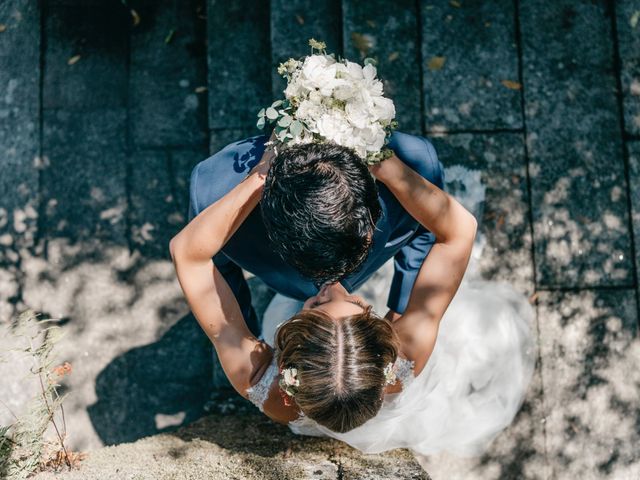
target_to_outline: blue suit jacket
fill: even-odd
[[[281,294],[303,301],[316,294],[318,290],[312,282],[302,277],[295,269],[284,262],[274,250],[267,236],[259,208],[255,208],[214,259],[215,264],[229,284],[239,303],[247,324],[254,334],[258,335],[260,331],[255,313],[251,305],[250,291],[240,269],[244,269],[256,275],[270,287]],[[340,282],[350,292],[361,285],[390,258],[394,257],[395,271],[388,299],[388,308],[402,314],[407,306],[409,296],[419,269],[435,241],[435,236],[420,225],[407,213],[393,195],[382,183],[378,182],[382,215],[376,226],[371,250],[362,268]],[[190,214],[191,218],[222,197],[243,180],[252,167],[259,161],[263,153],[267,136],[258,136],[232,143],[197,165],[192,172],[190,186]],[[444,180],[443,168],[431,143],[424,138],[396,132],[391,137],[389,145],[399,158],[429,181],[442,188]]]

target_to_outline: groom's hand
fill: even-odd
[[[408,168],[403,161],[398,158],[395,154],[375,165],[370,166],[369,169],[373,176],[378,180],[388,186],[390,182],[399,181],[402,177],[407,168]]]
[[[274,145],[267,145],[261,158],[259,162],[252,169],[249,174],[250,175],[255,173],[259,176],[261,180],[265,180],[273,159],[275,156]],[[275,139],[275,132],[273,132],[267,143],[272,143]]]

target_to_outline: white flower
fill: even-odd
[[[396,376],[393,363],[390,362],[385,368],[384,370],[385,380],[385,384],[395,385],[396,381]]]
[[[307,122],[312,122],[316,119],[320,117],[324,111],[323,107],[320,104],[309,99],[310,100],[305,100],[300,103],[296,112],[296,117],[300,120]]]
[[[298,373],[296,368],[290,368],[283,370],[283,378],[286,385],[289,386],[297,387],[301,384],[297,378],[297,373]]]
[[[281,64],[278,71],[287,79],[287,86],[284,92],[286,100],[274,103],[270,109],[263,109],[259,114],[258,126],[262,127],[268,122],[277,124],[276,134],[279,142],[297,144],[321,141],[330,141],[355,150],[358,155],[370,162],[377,162],[389,155],[389,151],[383,149],[388,136],[395,125],[395,107],[391,100],[384,97],[383,84],[377,77],[377,70],[371,63],[364,66],[345,60],[337,60],[332,56],[326,55],[323,48],[314,47],[319,53],[310,55],[299,61],[291,59]]]
[[[348,120],[357,128],[364,129],[367,125],[369,121],[370,115],[370,111],[367,107],[363,102],[350,102],[346,104],[345,111]]]
[[[323,96],[327,96],[331,95],[333,89],[340,85],[345,83],[345,80],[337,78],[337,70],[335,58],[324,55],[312,55],[307,58],[302,66],[301,75],[301,81],[303,86],[310,91],[314,90],[318,90]]]
[[[373,106],[372,111],[374,115],[377,120],[387,121],[391,121],[396,116],[395,107],[393,101],[387,98],[379,96],[373,98]]]

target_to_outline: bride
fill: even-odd
[[[483,282],[467,282],[454,299],[471,257],[478,222],[458,201],[416,173],[394,156],[371,168],[372,173],[419,223],[435,234],[437,240],[420,268],[405,313],[392,321],[378,317],[360,296],[351,295],[338,283],[326,285],[303,304],[303,309],[281,324],[270,344],[253,336],[246,325],[234,296],[211,260],[259,202],[273,153],[267,152],[244,181],[193,219],[171,242],[170,248],[180,285],[197,320],[215,346],[221,365],[234,388],[273,420],[290,426],[294,433],[333,436],[368,453],[403,447],[425,456],[443,450],[469,455],[480,453],[499,431],[509,424],[519,407],[530,377],[528,306],[511,288]]]

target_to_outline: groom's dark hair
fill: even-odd
[[[358,269],[366,259],[372,242],[374,227],[381,215],[377,185],[366,164],[353,150],[332,143],[299,145],[283,148],[273,160],[267,176],[261,203],[261,209],[268,236],[277,251],[285,261],[294,267],[304,276],[318,284],[337,281]]]

